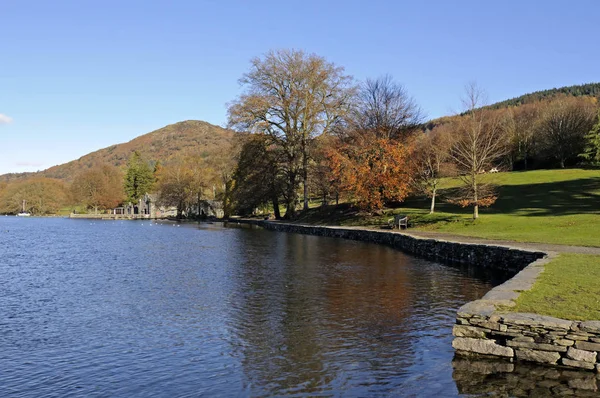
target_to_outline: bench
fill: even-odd
[[[388,225],[390,225],[392,229],[398,228],[399,229],[407,229],[408,227],[408,216],[400,215],[394,215],[394,217],[388,220]]]

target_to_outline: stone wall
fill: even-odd
[[[457,323],[453,329],[454,340],[453,345],[458,355],[476,355],[501,357],[549,365],[600,371],[600,321],[573,321],[527,313],[508,312],[509,307],[513,306],[520,292],[531,289],[536,278],[543,271],[544,265],[552,259],[550,255],[531,264],[505,283],[494,288],[481,299],[466,304],[459,309],[457,315]]]
[[[68,218],[85,219],[90,219],[113,220],[126,220],[145,219],[149,219],[154,218],[147,214],[138,214],[134,215],[118,214],[95,214],[91,213],[75,214],[71,213]]]
[[[532,262],[545,256],[545,253],[516,249],[508,247],[461,243],[421,238],[393,231],[375,230],[347,227],[314,226],[258,220],[235,220],[238,222],[257,225],[269,230],[348,239],[387,245],[398,249],[406,253],[430,260],[450,264],[463,264],[503,271],[515,274]]]

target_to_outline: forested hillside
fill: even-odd
[[[576,97],[587,96],[600,98],[600,83],[590,83],[586,84],[569,86],[544,90],[522,95],[521,96],[503,101],[490,105],[491,108],[496,109],[522,105],[556,97],[563,95]]]
[[[18,180],[33,177],[42,177],[58,179],[70,182],[82,171],[101,165],[112,165],[120,168],[125,166],[129,158],[134,151],[138,152],[146,159],[152,162],[168,163],[170,159],[180,158],[189,155],[198,155],[202,157],[206,157],[228,145],[234,134],[232,131],[211,124],[203,121],[189,120],[169,125],[149,133],[140,136],[126,143],[118,144],[90,153],[70,162],[52,167],[41,172],[33,173],[6,174],[0,176],[0,181]]]

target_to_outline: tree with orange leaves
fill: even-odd
[[[331,166],[333,178],[338,179],[342,182],[342,188],[350,194],[360,208],[367,211],[380,210],[387,201],[403,201],[409,193],[410,172],[409,159],[410,148],[406,145],[392,139],[378,137],[372,134],[367,134],[356,138],[357,140],[351,144],[342,144],[336,149],[327,150],[327,158]]]

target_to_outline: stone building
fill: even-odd
[[[154,218],[175,217],[177,214],[177,209],[173,207],[158,206],[157,202],[158,196],[155,194],[146,194],[135,203],[129,203],[117,208],[113,209],[112,215],[120,215],[125,217],[138,218]]]
[[[112,210],[112,215],[119,216],[126,218],[164,218],[177,216],[177,208],[174,206],[160,206],[157,204],[158,196],[155,194],[146,194],[135,203],[130,203],[116,208]],[[224,214],[221,201],[207,200],[202,200],[183,211],[183,217],[213,217],[222,218]]]
[[[191,206],[188,213],[200,217],[211,217],[222,218],[224,215],[223,204],[221,201],[211,200],[202,200],[197,203]]]

